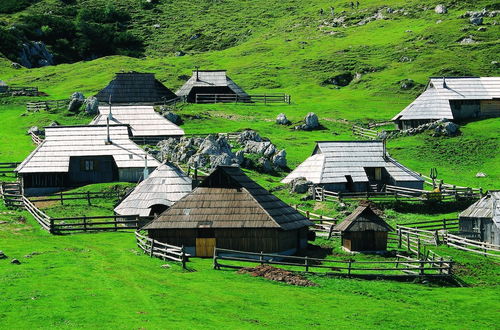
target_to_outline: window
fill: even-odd
[[[81,171],[86,171],[88,172],[93,171],[97,171],[98,160],[86,159],[81,161]]]

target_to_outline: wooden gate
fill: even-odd
[[[216,239],[214,238],[196,238],[196,256],[199,257],[213,257],[214,249],[216,246]]]

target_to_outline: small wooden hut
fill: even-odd
[[[143,178],[145,171],[152,172],[160,163],[142,149],[130,139],[130,127],[126,125],[92,125],[88,126],[61,126],[45,127],[45,139],[15,170],[20,177],[25,194],[39,194],[48,193],[66,188],[88,184],[119,181],[126,182],[137,182]]]
[[[166,87],[159,81],[155,79],[155,75],[152,73],[126,72],[128,73],[116,73],[116,77],[103,89],[96,96],[99,102],[109,103],[110,95],[112,104],[128,104],[132,103],[147,104],[158,103],[167,101],[177,97],[173,92]]]
[[[202,70],[196,70],[192,72],[192,77],[176,92],[177,96],[184,97],[186,98],[187,102],[195,103],[214,102],[234,102],[237,96],[241,102],[246,102],[250,101],[249,95],[228,76],[225,70]],[[220,96],[216,101],[215,95]],[[234,94],[234,98],[230,96]]]
[[[461,235],[465,236],[472,239],[478,239],[484,242],[500,245],[500,191],[490,191],[488,194],[465,210],[459,216],[459,227]]]
[[[248,252],[261,252],[287,254],[292,254],[299,250],[307,247],[307,239],[308,227],[313,224],[297,211],[270,193],[245,175],[239,167],[220,166],[203,181],[197,188],[177,202],[153,221],[143,227],[153,239],[170,244],[185,247],[188,253],[195,256],[204,257],[212,256],[215,247]]]
[[[289,183],[296,178],[303,177],[317,185],[331,191],[352,192],[362,192],[381,189],[385,185],[391,185],[408,188],[423,189],[423,178],[388,155],[383,141],[319,141],[316,146],[311,156],[302,163],[280,182]]]
[[[151,216],[155,214],[160,214],[171,206],[187,194],[192,191],[192,180],[181,170],[176,166],[168,162],[163,164],[150,174],[148,178],[139,183],[131,193],[125,198],[121,202],[114,210],[117,215],[128,215]]]
[[[0,80],[0,93],[6,93],[8,91],[8,87],[7,83],[3,82],[5,81]]]
[[[477,118],[500,117],[500,77],[431,77],[425,91],[409,105],[394,117],[391,119],[397,124],[400,129],[407,129],[416,127],[423,124],[445,118],[451,121]]]
[[[334,230],[341,232],[342,238],[342,246],[349,251],[362,251],[366,252],[383,251],[387,249],[387,242],[388,232],[394,230],[368,206],[360,206],[342,222],[335,226]]]
[[[99,113],[90,124],[93,125],[106,125],[109,118],[110,125],[129,124],[131,129],[131,139],[138,144],[156,144],[160,141],[173,137],[179,137],[185,134],[183,129],[168,120],[155,111],[153,106],[143,105],[115,106],[99,106]]]

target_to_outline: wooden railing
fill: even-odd
[[[429,231],[436,230],[457,230],[459,227],[459,218],[446,218],[444,219],[440,219],[423,221],[406,223],[401,225],[401,226],[418,229],[424,229]]]
[[[77,192],[69,193],[62,193],[64,192],[56,193],[51,195],[35,197],[31,197],[30,201],[34,203],[41,202],[54,201],[58,201],[63,206],[65,201],[74,200],[86,200],[90,207],[92,199],[103,198],[114,198],[121,199],[124,194],[118,191],[115,192],[87,192],[75,193]]]
[[[39,94],[39,92],[38,87],[13,87],[9,86],[7,92],[7,94],[11,94],[12,95],[17,93],[21,93],[27,96],[38,96]]]
[[[452,276],[452,260],[445,261],[435,260],[417,260],[409,258],[402,261],[397,260],[393,261],[357,261],[352,259],[346,260],[336,260],[282,255],[274,254],[246,252],[226,249],[216,248],[214,252],[213,263],[214,269],[229,268],[238,269],[243,267],[240,263],[266,264],[296,269],[300,271],[331,274],[339,276],[359,277],[368,276],[423,276]],[[223,262],[228,261],[239,263],[235,265]]]
[[[65,109],[69,105],[70,101],[69,99],[65,99],[63,100],[48,100],[31,102],[27,102],[26,105],[26,110],[29,112],[48,111],[61,109]]]
[[[360,126],[354,125],[352,127],[352,131],[354,135],[356,135],[372,140],[376,140],[378,136],[378,132],[376,130],[364,128]]]
[[[5,176],[17,177],[17,173],[13,171],[19,166],[20,163],[18,162],[8,162],[4,163],[0,163],[0,175]]]
[[[298,209],[298,205],[293,205],[294,209],[301,213],[308,219],[314,222],[314,226],[310,227],[310,230],[315,231],[316,235],[321,237],[325,237],[330,240],[333,237],[340,237],[340,232],[333,230],[338,221],[337,219],[330,217],[313,213],[307,210]]]
[[[485,256],[500,257],[500,246],[494,244],[473,240],[447,233],[445,233],[443,239],[444,244],[451,247],[462,250],[479,254]]]
[[[371,128],[385,126],[390,125],[394,125],[394,122],[392,121],[385,121],[381,122],[369,122],[367,126],[371,129]]]
[[[236,94],[196,94],[195,99],[195,103],[262,103],[266,104],[275,103],[282,103],[291,104],[291,96],[287,94],[281,93],[276,94],[258,94],[245,96],[241,96]]]
[[[30,135],[33,143],[38,146],[39,145],[44,141],[44,140],[37,135],[32,132],[31,131]]]
[[[190,255],[185,252],[184,247],[175,246],[160,242],[143,235],[136,231],[135,234],[136,240],[138,247],[151,257],[157,257],[164,260],[169,260],[179,262],[181,263],[183,268],[186,269],[186,263]]]

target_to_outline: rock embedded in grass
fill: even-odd
[[[445,14],[447,13],[447,9],[445,5],[443,4],[439,4],[435,7],[434,11],[438,14]]]

